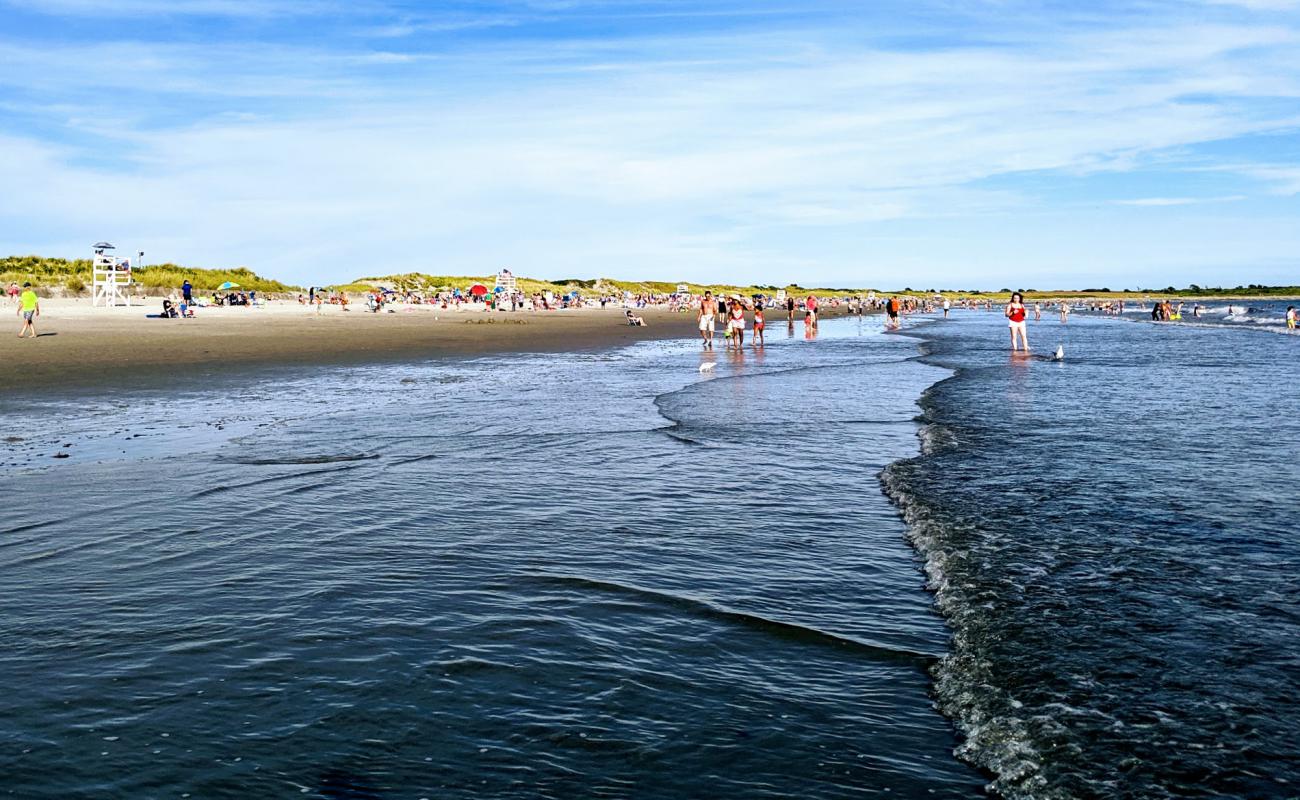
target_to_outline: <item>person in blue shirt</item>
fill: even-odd
[[[192,286],[189,280],[187,278],[183,283],[181,288],[183,299],[187,305],[192,304]]]

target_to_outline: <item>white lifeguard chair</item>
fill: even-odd
[[[517,281],[509,269],[502,269],[498,274],[496,280],[496,286],[501,288],[504,293],[508,296],[514,293],[517,289]]]
[[[131,266],[129,260],[119,260],[110,251],[115,247],[105,241],[94,244],[94,254],[92,260],[92,306],[130,306],[129,289],[132,283]]]

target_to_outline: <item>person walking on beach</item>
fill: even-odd
[[[181,287],[182,299],[186,305],[193,305],[192,294],[192,283],[187,279],[185,279]]]
[[[715,321],[719,306],[710,291],[706,291],[697,311],[697,322],[705,348],[712,349],[713,345],[713,337],[715,330]]]
[[[1011,296],[1010,300],[1004,311],[1004,315],[1008,318],[1011,338],[1012,351],[1017,350],[1017,334],[1025,353],[1029,352],[1029,346],[1027,342],[1026,321],[1027,310],[1023,302],[1023,294],[1014,291]]]
[[[24,321],[17,338],[24,339],[24,334],[30,331],[32,339],[38,335],[34,326],[34,318],[40,315],[39,301],[36,293],[32,290],[30,282],[24,284],[23,290],[19,298],[18,314],[22,317]]]
[[[946,320],[949,316],[949,313],[951,305],[949,300],[945,297],[943,301],[943,315]]]
[[[20,292],[17,282],[12,282],[8,285],[7,294],[11,305],[18,305],[19,300],[18,300]]]
[[[764,337],[764,330],[765,326],[764,313],[761,305],[756,304],[754,310],[754,329],[753,346],[756,348],[765,346]]]
[[[796,302],[793,296],[788,296],[786,300],[787,315],[789,324],[793,326],[794,320],[794,315],[796,306]]]
[[[1035,321],[1041,321],[1042,315],[1042,308],[1040,302],[1036,302],[1034,306],[1034,317]]]
[[[1061,301],[1059,305],[1060,307],[1060,320],[1061,324],[1067,324],[1070,311],[1069,303],[1065,301]]]
[[[815,295],[810,293],[805,302],[805,308],[812,315],[813,325],[816,326],[818,321],[819,315],[818,299]]]

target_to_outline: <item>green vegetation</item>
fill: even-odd
[[[209,269],[160,264],[134,270],[133,279],[145,292],[176,289],[188,278],[198,292],[210,291],[229,280],[244,289],[267,293],[298,293],[302,288],[259,276],[246,268]],[[31,282],[45,293],[52,289],[74,296],[87,293],[91,279],[89,259],[72,260],[34,256],[11,256],[0,258],[0,284]],[[1172,297],[1300,297],[1300,286],[1272,286],[1202,287],[1194,284],[1186,288],[1147,289],[1112,291],[1108,288],[1052,291],[1023,290],[1027,300],[1044,299],[1119,299],[1149,296]],[[630,281],[605,278],[546,280],[517,277],[518,286],[526,293],[550,291],[559,294],[577,290],[585,294],[622,292],[668,294],[675,292],[679,281]],[[359,278],[350,283],[329,288],[357,294],[381,286],[402,291],[428,292],[456,288],[464,289],[481,282],[491,288],[496,276],[440,276],[414,272],[380,277]],[[740,285],[684,283],[694,295],[708,290],[716,294],[775,294],[781,287],[770,285]],[[789,293],[801,296],[810,292],[826,297],[866,294],[867,288],[810,288],[791,283],[784,288]],[[997,292],[941,290],[943,294],[1004,301],[1012,290],[1005,288]],[[935,290],[914,290],[909,287],[897,293],[933,295]]]
[[[1183,289],[1177,289],[1171,286],[1164,289],[1148,289],[1138,290],[1144,293],[1185,297],[1229,297],[1300,296],[1300,286],[1269,286],[1254,284],[1247,286],[1237,286],[1233,288],[1215,287],[1203,287],[1193,284]]]
[[[576,290],[585,294],[630,291],[634,293],[672,294],[682,282],[672,281],[630,281],[605,278],[544,280],[516,276],[517,284],[522,291],[529,293],[549,291],[558,294]],[[406,273],[386,276],[357,278],[353,283],[330,288],[347,291],[365,291],[380,286],[401,291],[426,292],[457,288],[465,289],[475,283],[482,283],[490,288],[494,285],[495,276],[455,276]],[[742,286],[719,284],[702,284],[685,282],[689,292],[700,295],[707,290],[717,294],[774,294],[780,287],[765,285]],[[805,288],[794,283],[784,287],[791,294],[806,294],[812,291],[820,296],[843,296],[867,293],[868,289]]]
[[[161,264],[133,270],[133,279],[144,291],[177,289],[188,278],[197,291],[211,291],[227,281],[239,284],[242,289],[270,293],[299,291],[299,287],[264,278],[245,268],[226,269],[222,270],[183,267],[172,264]],[[91,282],[91,262],[87,259],[72,260],[34,256],[8,256],[0,259],[0,284],[31,282],[40,289],[62,288],[69,296],[86,293]]]

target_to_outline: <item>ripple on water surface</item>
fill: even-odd
[[[933,361],[963,370],[926,395],[928,456],[890,466],[885,483],[903,506],[941,609],[954,628],[954,649],[935,670],[941,706],[968,735],[959,752],[997,775],[995,786],[1009,797],[1291,797],[1300,785],[1296,645],[1300,638],[1300,604],[1295,577],[1300,555],[1294,531],[1298,473],[1291,444],[1300,440],[1292,399],[1270,389],[1294,380],[1296,340],[1254,332],[1134,324],[1077,317],[1066,328],[1049,322],[1030,327],[1031,340],[1048,349],[1064,341],[1068,358],[1061,365],[1012,357],[988,344],[1006,333],[993,315],[967,314],[933,332]]]
[[[609,354],[501,357],[402,367],[291,374],[242,393],[244,426],[156,447],[102,448],[51,469],[8,471],[19,501],[0,550],[8,587],[0,667],[8,697],[0,755],[9,788],[22,796],[324,796],[711,797],[974,796],[983,779],[952,758],[953,734],[929,704],[927,667],[944,653],[946,639],[876,474],[889,461],[915,452],[915,398],[926,384],[949,373],[911,361],[916,344],[851,321],[825,325],[818,342],[776,338],[763,354],[701,353],[691,345],[652,343]],[[231,394],[215,388],[130,399],[133,413],[164,431],[217,418]],[[24,426],[35,442],[84,431],[78,442],[116,441],[113,415],[24,408]],[[696,370],[703,359],[718,364],[708,377]]]

